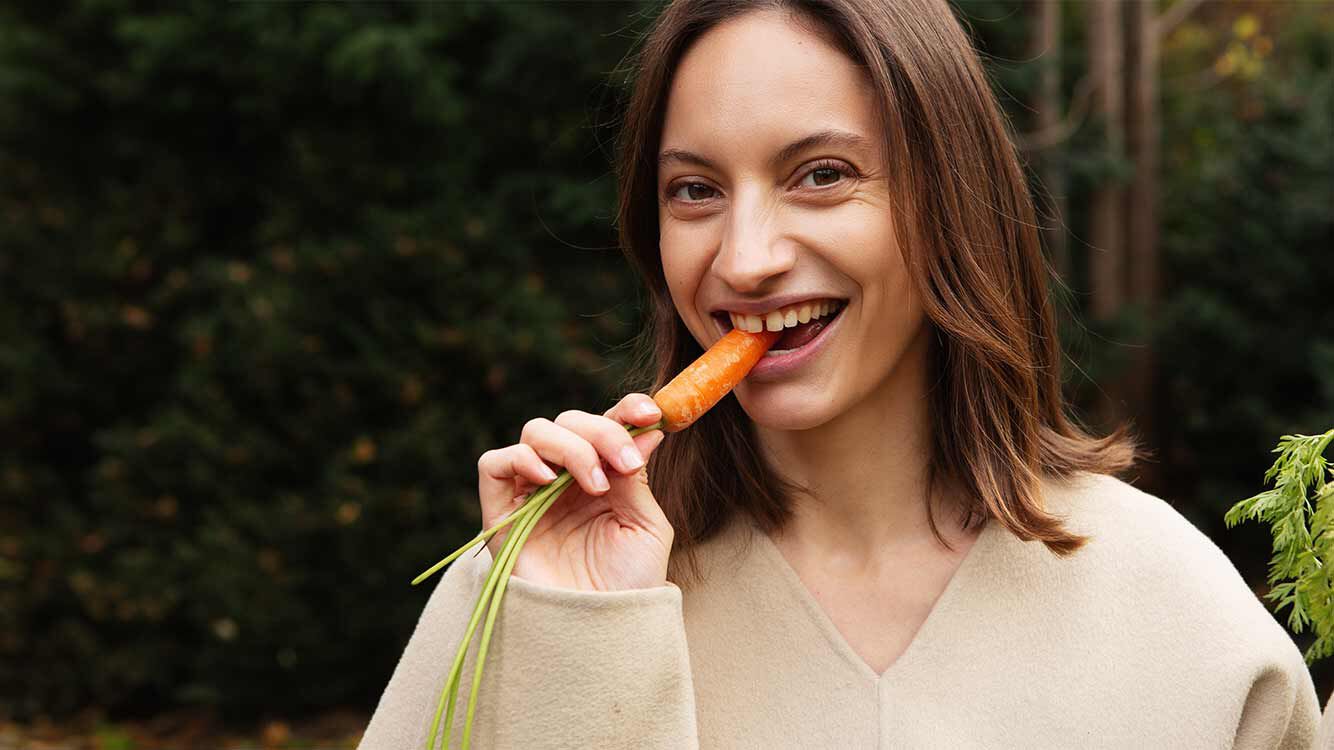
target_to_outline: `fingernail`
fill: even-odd
[[[625,446],[620,450],[619,457],[624,471],[634,471],[643,466],[643,459],[638,450],[630,446]]]
[[[657,417],[659,413],[659,410],[655,402],[650,402],[646,403],[641,403],[635,407],[635,411],[636,415],[643,418]]]
[[[545,481],[550,482],[557,480],[557,475],[551,468],[544,466],[540,474]]]
[[[609,489],[609,482],[603,470],[599,467],[595,467],[591,473],[592,481],[594,489],[600,491],[605,491]]]

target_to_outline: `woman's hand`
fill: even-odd
[[[548,586],[591,591],[612,591],[665,586],[668,558],[675,534],[649,488],[646,460],[664,437],[662,430],[651,430],[632,438],[623,425],[648,426],[662,418],[658,406],[645,394],[629,394],[602,416],[579,411],[565,411],[553,421],[540,418],[527,422],[517,444],[486,452],[479,460],[479,488],[483,528],[490,528],[517,509],[532,490],[553,481],[562,466],[570,471],[574,481],[540,519],[521,550],[511,575]],[[508,526],[486,542],[495,559],[513,526]]]

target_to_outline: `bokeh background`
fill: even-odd
[[[65,3],[5,3],[0,15],[0,748],[353,747],[430,592],[408,580],[477,530],[475,459],[486,449],[515,441],[524,420],[574,407],[600,412],[616,400],[643,298],[616,248],[611,153],[629,73],[625,58],[660,7],[654,2],[321,2],[72,0]],[[1169,501],[1220,545],[1262,597],[1271,538],[1260,523],[1225,529],[1223,511],[1260,490],[1279,436],[1334,428],[1334,5],[1325,2],[969,0],[955,5],[976,39],[1044,207],[1047,249],[1065,284],[1052,289],[1062,314],[1069,397],[1094,426],[1132,418],[1158,457],[1126,478]],[[1334,669],[1313,665],[1322,706],[1334,687]]]

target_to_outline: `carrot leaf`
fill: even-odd
[[[1270,563],[1268,581],[1271,586],[1266,598],[1276,602],[1275,611],[1289,607],[1288,625],[1294,633],[1304,632],[1308,626],[1314,629],[1316,640],[1304,653],[1307,664],[1334,654],[1334,578],[1331,574],[1334,557],[1334,473],[1323,454],[1334,438],[1334,429],[1320,435],[1284,435],[1273,452],[1280,455],[1264,476],[1266,482],[1274,481],[1274,487],[1238,502],[1224,516],[1228,528],[1248,520],[1258,520],[1270,525],[1273,538],[1273,556]]]

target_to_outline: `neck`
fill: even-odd
[[[819,427],[798,431],[776,431],[757,426],[758,441],[771,466],[778,467],[784,476],[805,486],[810,491],[794,497],[793,518],[780,532],[785,541],[799,548],[840,551],[846,559],[872,561],[887,552],[920,547],[927,540],[937,545],[927,519],[927,481],[932,429],[927,399],[927,350],[929,332],[924,328],[893,373],[862,401]],[[942,535],[951,541],[958,536],[958,515],[939,510],[949,505],[938,501],[942,489],[937,487],[935,522]]]

